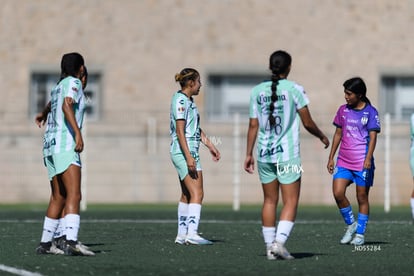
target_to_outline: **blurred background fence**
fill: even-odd
[[[169,156],[170,138],[168,134],[168,120],[158,121],[153,116],[146,120],[145,132],[140,135],[122,135],[93,133],[93,126],[88,121],[84,130],[86,146],[82,156],[83,164],[83,204],[90,203],[174,203],[179,199],[179,189],[178,178]],[[200,153],[204,176],[205,196],[205,203],[224,203],[237,205],[259,203],[263,200],[257,170],[253,176],[243,171],[246,141],[247,121],[235,115],[233,122],[224,124],[218,123],[211,124],[205,123],[203,129],[220,150],[222,158],[218,163],[213,162],[207,149],[202,146]],[[2,183],[0,202],[10,203],[47,202],[50,193],[46,170],[42,163],[42,156],[41,152],[43,129],[31,134],[19,135],[0,135],[0,175]],[[412,186],[412,180],[408,163],[410,143],[408,129],[408,125],[393,127],[385,124],[383,118],[382,132],[379,136],[375,154],[376,166],[375,183],[371,193],[371,202],[375,204],[385,204],[386,164],[385,131],[388,127],[390,131],[390,150],[389,155],[390,205],[407,204]],[[303,172],[301,200],[301,204],[334,204],[331,189],[332,180],[326,169],[326,165],[329,149],[325,150],[319,140],[307,133],[302,126],[301,147]],[[334,129],[330,122],[315,119],[331,140]],[[355,203],[354,189],[352,186],[349,190],[350,196]],[[33,122],[32,128],[36,128]]]

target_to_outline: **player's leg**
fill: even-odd
[[[277,259],[276,258],[271,251],[272,245],[275,240],[276,236],[276,217],[278,200],[279,190],[279,183],[276,179],[268,183],[262,185],[263,195],[264,197],[261,216],[262,220],[262,233],[265,245],[266,245],[266,254],[268,259],[271,260]]]
[[[354,238],[351,242],[351,244],[358,245],[364,244],[364,236],[367,226],[369,218],[370,207],[369,202],[369,194],[370,188],[373,184],[374,169],[373,168],[369,170],[364,170],[360,172],[355,172],[355,178],[354,176],[356,187],[356,195],[359,208],[358,216],[357,220],[358,222],[356,230],[356,234]]]
[[[279,222],[277,226],[276,236],[275,241],[273,245],[273,252],[282,258],[288,260],[295,258],[289,253],[285,247],[285,244],[287,241],[293,228],[296,217],[300,193],[301,177],[292,183],[288,184],[280,184],[280,187],[282,196],[283,206],[281,210]]]
[[[58,248],[63,250],[65,241],[66,239],[66,234],[65,230],[66,226],[64,218],[65,214],[65,210],[64,207],[59,217],[59,221],[58,226],[54,234],[53,239],[53,244]],[[65,200],[66,198],[66,191],[64,187],[63,180],[62,182],[61,177],[56,177],[58,182],[60,194]]]
[[[266,255],[268,260],[275,260],[276,258],[272,251],[272,245],[275,239],[276,235],[276,221],[277,207],[279,195],[279,183],[277,177],[277,173],[275,165],[271,163],[257,162],[257,165],[259,177],[262,184],[263,200],[261,216],[262,222],[262,233],[265,245],[266,251]]]
[[[188,208],[188,230],[186,239],[186,243],[191,244],[203,245],[207,245],[212,244],[212,242],[201,237],[198,233],[198,227],[200,222],[202,203],[204,195],[203,186],[203,175],[201,170],[197,172],[197,178],[193,178],[188,174],[183,180],[185,186],[189,193],[190,197]]]
[[[177,235],[175,241],[175,243],[180,244],[185,244],[185,240],[187,235],[188,229],[188,209],[190,197],[190,195],[182,180],[180,180],[181,191],[182,191],[177,210],[178,226]]]
[[[80,226],[80,212],[81,190],[81,168],[79,165],[71,164],[60,176],[63,183],[65,187],[66,193],[66,197],[65,210],[66,214],[64,218],[66,226],[66,240],[65,251],[64,249],[66,255],[86,255],[88,256],[95,255],[94,253],[81,245],[78,240],[78,234]]]
[[[56,247],[52,247],[52,242],[53,236],[58,226],[59,220],[59,215],[64,205],[65,199],[60,195],[58,182],[57,181],[57,177],[52,177],[54,178],[50,181],[51,189],[51,194],[47,211],[44,219],[43,228],[40,245],[35,251],[39,254],[61,254],[64,253],[56,249]]]
[[[203,175],[202,171],[197,171],[197,178],[192,178],[189,174],[184,179],[184,184],[190,195],[190,200],[188,206],[188,230],[187,234],[186,243],[190,244],[207,245],[212,244],[212,242],[201,237],[198,233],[198,227],[200,223],[201,212],[202,204],[204,196],[203,181]]]
[[[347,225],[345,233],[340,241],[341,244],[345,244],[350,242],[356,230],[357,223],[354,216],[351,204],[346,196],[346,190],[348,186],[352,183],[352,174],[349,170],[342,168],[337,168],[337,172],[334,175],[332,190],[333,192],[334,198],[339,209],[341,215],[346,225]]]

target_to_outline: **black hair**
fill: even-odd
[[[180,83],[181,88],[184,88],[187,84],[188,81],[194,81],[200,76],[197,70],[196,70],[192,68],[185,68],[181,70],[181,72],[176,74],[175,77],[175,81]]]
[[[60,80],[61,80],[69,76],[76,77],[76,76],[79,72],[80,68],[84,65],[84,61],[83,57],[79,53],[73,52],[72,53],[68,53],[63,55],[62,57],[61,64],[61,73]]]
[[[81,78],[81,82],[83,77],[84,79],[84,83],[81,84],[85,87],[82,88],[85,89],[87,85],[88,79],[88,73],[87,68],[85,65],[84,68],[83,76]]]
[[[343,84],[344,89],[352,92],[358,95],[361,95],[361,100],[365,102],[370,105],[371,105],[371,103],[369,99],[368,99],[366,95],[367,89],[365,83],[362,78],[358,77],[354,77],[345,81]]]
[[[273,117],[273,112],[275,107],[274,105],[277,100],[277,87],[278,83],[281,78],[280,75],[287,73],[290,67],[292,60],[290,54],[282,50],[278,50],[273,53],[270,57],[269,62],[269,68],[272,73],[271,81],[272,79],[271,92],[272,90],[271,101],[269,108],[270,109],[269,116],[269,121],[271,128],[276,124],[274,115]]]

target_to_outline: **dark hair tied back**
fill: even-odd
[[[343,84],[344,89],[352,92],[358,95],[361,95],[361,100],[367,103],[367,104],[371,104],[369,99],[368,99],[366,95],[367,89],[365,83],[363,79],[359,77],[355,77],[345,81]]]
[[[184,88],[187,84],[188,81],[195,81],[199,76],[199,75],[198,71],[192,68],[185,68],[181,70],[181,72],[176,74],[175,77],[175,81],[180,83],[181,88]]]
[[[82,56],[78,53],[74,52],[72,53],[68,53],[63,55],[61,62],[61,75],[60,80],[61,80],[69,76],[76,77],[76,76],[79,72],[79,71],[84,64],[84,60]]]
[[[288,71],[292,61],[291,56],[285,51],[280,50],[275,52],[270,56],[269,63],[269,68],[272,73],[271,81],[272,79],[271,92],[272,90],[271,101],[269,108],[269,122],[271,127],[275,126],[276,122],[273,114],[275,106],[275,102],[277,101],[277,87],[280,79],[280,75],[284,74]]]

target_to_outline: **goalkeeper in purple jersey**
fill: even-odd
[[[340,106],[337,112],[333,122],[336,128],[333,138],[332,145],[327,166],[328,172],[333,175],[333,194],[338,207],[347,227],[345,234],[339,243],[344,244],[350,243],[356,245],[360,245],[364,244],[365,240],[364,236],[369,218],[369,190],[373,184],[374,172],[375,168],[373,155],[376,145],[377,135],[380,131],[380,122],[377,110],[371,104],[369,100],[366,96],[366,86],[363,80],[359,77],[355,77],[343,82],[346,104]],[[356,195],[359,208],[357,220],[355,220],[350,202],[346,196],[346,189],[352,183],[356,183]],[[339,146],[339,150],[335,165],[334,156]]]

